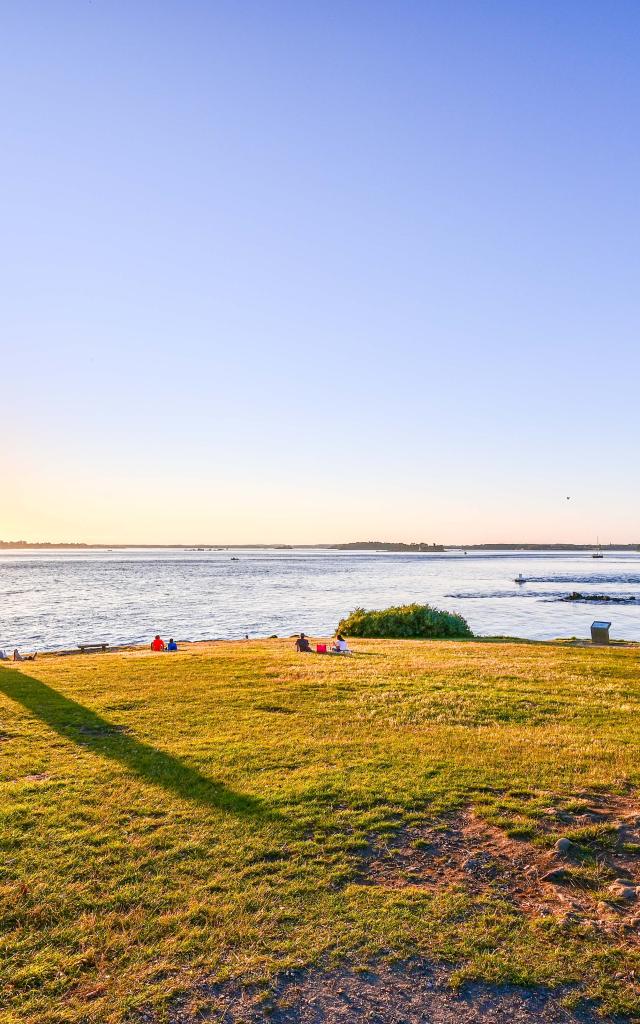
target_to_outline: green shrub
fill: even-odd
[[[411,604],[378,611],[357,608],[339,623],[337,631],[352,637],[383,638],[429,638],[472,637],[473,634],[464,618],[457,614],[439,610],[428,605]]]

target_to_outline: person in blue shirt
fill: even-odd
[[[169,651],[176,651],[178,650],[178,646],[176,642],[171,638],[168,643],[167,646],[166,650]]]

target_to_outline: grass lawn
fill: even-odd
[[[292,969],[315,965],[323,970],[417,957],[450,965],[452,985],[468,979],[559,987],[568,1003],[591,998],[601,1012],[640,1016],[640,910],[611,896],[609,887],[620,872],[640,882],[639,649],[595,649],[529,643],[356,641],[353,659],[296,654],[288,641],[192,645],[175,655],[137,651],[77,657],[48,657],[0,670],[2,994],[1,1024],[162,1021],[180,1004],[186,1016],[207,1009],[215,1020],[223,987],[251,983],[255,994]],[[576,845],[560,885],[540,881],[556,838],[567,835]],[[480,868],[467,864],[468,851],[482,853]]]

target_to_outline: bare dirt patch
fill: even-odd
[[[118,711],[124,711],[137,710],[146,707],[148,703],[146,700],[128,700],[117,703],[106,705],[105,710],[109,712]]]
[[[580,793],[575,799],[544,809],[537,821],[536,841],[512,838],[471,808],[417,825],[399,827],[392,836],[373,836],[356,878],[358,884],[398,889],[413,887],[436,891],[459,886],[481,899],[500,897],[525,917],[552,917],[565,927],[598,931],[606,940],[640,945],[640,885],[635,899],[635,882],[640,883],[640,812],[636,798],[608,794]],[[191,1015],[185,1007],[170,1016],[171,1024],[195,1024],[199,1021],[215,1021],[224,1024],[343,1024],[524,1024],[625,1024],[629,1018],[602,1017],[588,1006],[568,1010],[562,1001],[569,992],[472,982],[455,991],[450,986],[451,970],[417,958],[400,962],[377,962],[364,969],[347,964],[333,969],[313,969],[285,972],[266,990],[231,983],[208,987],[209,1010]],[[618,878],[634,890],[632,899],[620,899],[608,891]],[[559,850],[552,848],[559,839],[567,840]]]
[[[512,986],[499,986],[473,983],[454,993],[448,984],[449,973],[417,959],[394,964],[378,964],[370,970],[356,970],[348,967],[332,971],[307,971],[293,972],[278,981],[268,996],[247,990],[232,992],[219,988],[213,995],[216,1008],[203,1017],[191,1016],[183,1009],[170,1016],[171,1024],[194,1024],[199,1020],[215,1021],[221,1024],[264,1024],[267,1020],[277,1024],[348,1024],[353,1021],[371,1024],[535,1024],[603,1024],[604,1018],[595,1016],[589,1009],[569,1011],[562,1006],[559,995],[541,989],[525,990]]]
[[[107,737],[119,735],[125,735],[131,733],[131,729],[123,725],[114,725],[94,726],[80,725],[78,731],[82,734],[94,738]]]
[[[401,829],[392,838],[374,839],[364,859],[358,882],[368,885],[380,885],[390,888],[418,887],[435,890],[459,886],[474,894],[491,893],[511,902],[523,914],[533,917],[553,915],[566,923],[581,923],[607,933],[624,933],[626,940],[640,942],[640,810],[629,798],[605,794],[589,794],[587,799],[575,801],[576,810],[571,812],[553,807],[546,809],[540,824],[538,843],[508,837],[503,830],[488,823],[471,808],[439,820]],[[550,848],[559,839],[569,839],[567,852]]]

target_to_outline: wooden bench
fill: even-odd
[[[78,648],[81,653],[85,653],[106,652],[109,647],[109,643],[95,643],[91,644],[79,644]]]

